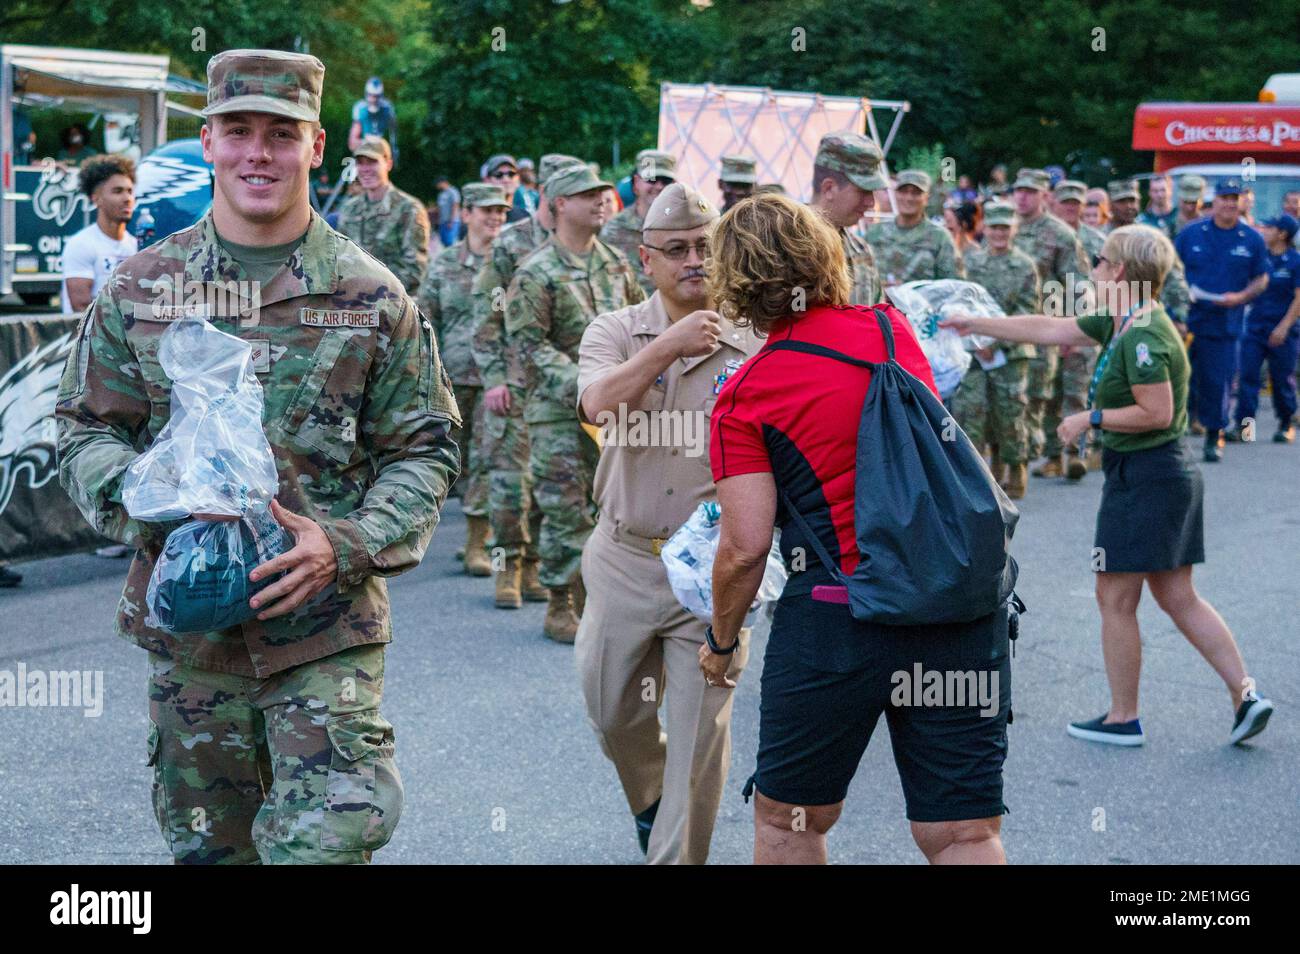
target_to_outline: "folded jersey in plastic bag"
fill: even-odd
[[[720,505],[715,502],[705,502],[700,504],[688,519],[669,539],[662,549],[661,554],[671,588],[681,604],[696,617],[706,622],[712,621],[712,572],[720,535]],[[751,625],[758,605],[778,599],[785,585],[787,574],[775,540],[768,556],[764,577],[744,625]]]
[[[954,391],[971,363],[970,352],[984,349],[996,343],[996,339],[975,335],[964,338],[951,329],[938,327],[938,322],[954,314],[961,313],[982,317],[1005,317],[1004,311],[981,284],[947,278],[943,280],[910,282],[887,289],[888,298],[907,316],[930,366],[940,395],[949,395]]]

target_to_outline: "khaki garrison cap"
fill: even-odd
[[[719,213],[715,206],[693,188],[680,182],[674,182],[663,190],[650,206],[642,226],[643,233],[654,230],[683,231],[709,225],[718,219]]]
[[[499,185],[481,182],[472,182],[464,185],[461,189],[462,203],[466,208],[481,207],[495,208],[493,207],[511,208],[511,203],[507,201],[503,190]]]
[[[1051,187],[1051,177],[1045,170],[1031,168],[1023,168],[1018,171],[1012,189],[1019,189],[1024,188],[1039,191],[1048,191]]]
[[[1011,204],[997,201],[987,203],[984,207],[984,226],[1012,225],[1015,220],[1015,209]]]
[[[387,140],[379,136],[369,135],[364,137],[353,152],[354,157],[367,157],[377,160],[382,161],[391,159],[391,149]]]
[[[268,113],[311,122],[319,121],[324,65],[312,55],[269,50],[240,49],[223,51],[210,58],[207,67],[208,86],[207,105],[201,112],[204,117],[234,112],[251,112]]]
[[[912,186],[929,193],[932,185],[931,176],[923,170],[911,169],[898,173],[896,177],[896,187]]]
[[[1086,183],[1078,180],[1061,180],[1054,189],[1054,195],[1058,202],[1071,201],[1084,202],[1087,190]]]
[[[643,179],[659,179],[663,178],[675,180],[677,158],[671,154],[660,150],[648,149],[639,152],[636,157],[636,174]]]
[[[545,185],[548,198],[566,197],[597,189],[614,189],[613,184],[603,180],[586,164],[562,167],[553,174]]]
[[[734,154],[728,154],[721,157],[719,179],[724,182],[742,184],[757,184],[756,165],[756,160],[748,155]]]
[[[813,165],[842,173],[855,185],[867,191],[887,188],[887,182],[879,172],[883,157],[881,150],[870,138],[856,134],[830,134],[822,137]]]
[[[1109,198],[1112,202],[1123,199],[1140,200],[1140,195],[1136,180],[1114,180],[1108,183],[1107,190]]]

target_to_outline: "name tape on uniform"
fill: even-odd
[[[169,322],[188,317],[212,318],[211,309],[206,302],[194,302],[186,304],[164,304],[155,300],[154,302],[133,302],[133,317],[138,320]]]
[[[300,324],[307,326],[322,327],[345,327],[378,328],[380,323],[378,310],[333,310],[309,308],[300,308]]]

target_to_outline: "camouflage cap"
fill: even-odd
[[[724,182],[742,184],[757,184],[756,167],[756,160],[748,155],[734,154],[730,154],[721,156],[719,180]]]
[[[486,176],[490,175],[502,165],[508,165],[513,169],[518,170],[518,165],[514,157],[508,154],[497,154],[488,158],[482,167],[483,175]]]
[[[1084,202],[1088,186],[1083,181],[1063,179],[1057,184],[1054,190],[1054,196],[1058,202],[1073,201]]]
[[[567,166],[583,164],[581,159],[570,155],[553,153],[543,155],[539,161],[538,170],[538,181],[543,189],[547,181],[556,171]]]
[[[366,135],[353,151],[353,157],[368,157],[380,161],[391,160],[391,148],[387,140],[380,136]]]
[[[499,207],[510,208],[511,204],[506,198],[503,189],[497,185],[481,182],[471,182],[461,187],[462,205],[467,208],[482,207],[492,208]]]
[[[813,165],[842,173],[855,185],[865,190],[885,189],[888,185],[879,170],[884,157],[880,149],[870,138],[855,134],[830,134],[822,137]]]
[[[995,201],[984,204],[984,226],[1009,226],[1015,223],[1015,209],[1011,204],[999,201]]]
[[[1109,199],[1113,202],[1124,199],[1140,200],[1140,195],[1137,183],[1133,180],[1113,180],[1108,183],[1107,190]]]
[[[924,192],[929,192],[932,185],[932,180],[929,174],[922,170],[916,169],[909,169],[898,173],[896,177],[896,187],[913,186]]]
[[[1178,181],[1178,197],[1180,201],[1194,201],[1203,199],[1206,187],[1206,180],[1198,175],[1184,175]]]
[[[671,179],[675,180],[677,159],[671,154],[663,151],[652,149],[646,149],[638,152],[635,163],[637,175],[643,179]]]
[[[1023,188],[1046,192],[1051,189],[1051,176],[1045,170],[1032,168],[1022,168],[1017,173],[1012,189],[1019,189]]]
[[[554,173],[546,183],[547,198],[554,198],[572,196],[595,189],[614,189],[613,184],[603,180],[586,163],[561,168]]]
[[[267,113],[310,122],[319,122],[324,66],[316,56],[272,50],[239,49],[223,51],[210,58],[207,65],[208,89],[206,107],[200,112],[204,117],[235,112],[252,112]]]
[[[649,207],[642,226],[643,232],[657,230],[685,231],[712,224],[719,218],[719,210],[695,189],[683,183],[675,182],[665,188]]]

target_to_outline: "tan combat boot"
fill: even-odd
[[[521,585],[521,559],[517,556],[505,558],[505,566],[495,574],[495,604],[497,608],[508,609],[517,609],[522,606]]]
[[[1032,472],[1034,476],[1038,477],[1053,478],[1063,476],[1064,472],[1059,456],[1049,458],[1041,465],[1035,468]]]
[[[547,611],[544,621],[544,636],[558,643],[572,644],[575,640],[579,620],[573,609],[570,586],[550,587]]]
[[[1028,467],[1026,462],[1019,462],[1008,466],[1008,476],[1004,488],[1008,497],[1014,500],[1022,499],[1025,495],[1027,489]]]
[[[523,600],[527,602],[549,602],[549,590],[541,584],[538,575],[539,559],[534,556],[524,558],[522,564],[522,572],[521,587]]]
[[[464,566],[467,574],[478,577],[485,577],[492,574],[492,567],[486,548],[490,527],[488,518],[484,516],[467,516],[467,539],[465,549]]]

